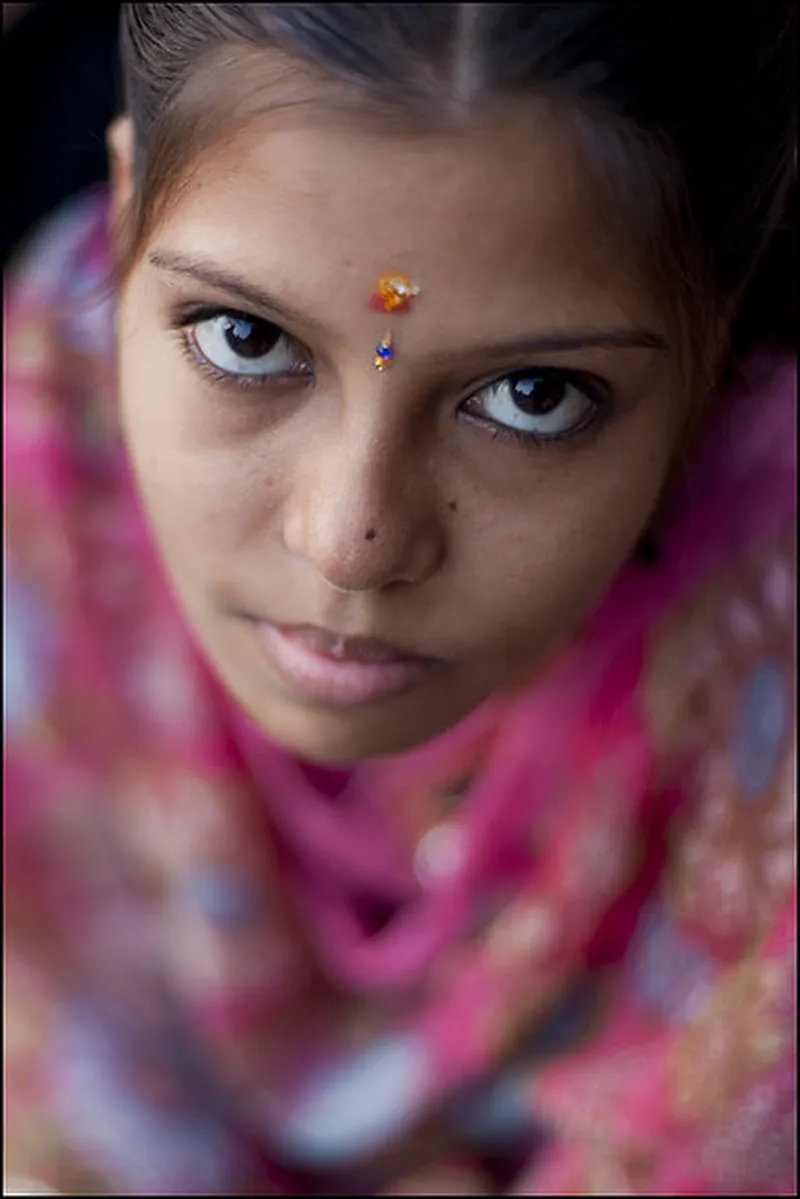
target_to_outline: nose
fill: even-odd
[[[308,561],[332,588],[349,592],[374,592],[394,584],[419,585],[436,572],[445,553],[445,535],[431,474],[421,463],[419,453],[396,437],[338,427],[325,436],[315,438],[313,450],[304,453],[292,475],[284,505],[283,538],[289,552]]]

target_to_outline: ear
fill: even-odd
[[[125,114],[111,122],[106,134],[106,144],[109,156],[111,191],[111,210],[110,215],[112,235],[130,204],[133,194],[133,128],[131,118]]]

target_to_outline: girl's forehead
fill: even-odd
[[[636,295],[636,266],[608,222],[597,184],[567,126],[545,111],[514,115],[447,134],[404,136],[379,131],[345,119],[289,120],[284,127],[277,116],[251,122],[234,137],[209,148],[197,162],[182,194],[153,240],[182,255],[209,254],[230,267],[306,293],[322,286],[344,294],[351,279],[362,281],[395,272],[411,275],[457,308],[479,310],[487,317],[496,303],[506,319],[509,304],[531,302],[533,292],[546,292],[550,306],[603,303],[614,309],[645,301]]]

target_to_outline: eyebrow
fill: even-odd
[[[442,350],[437,353],[437,358],[444,361],[479,355],[488,355],[512,358],[523,357],[527,354],[554,353],[593,348],[624,349],[642,349],[667,353],[670,347],[664,335],[656,331],[643,328],[623,328],[580,327],[567,330],[545,330],[535,335],[505,343],[475,344],[461,347],[456,350]]]
[[[233,273],[226,271],[207,261],[172,251],[156,250],[149,255],[149,262],[158,269],[188,277],[236,297],[243,303],[253,308],[268,312],[279,319],[291,324],[302,324],[320,329],[321,324],[300,310],[290,305]]]
[[[437,352],[437,359],[451,361],[483,355],[517,358],[532,353],[554,353],[593,348],[624,349],[645,349],[664,353],[669,351],[669,343],[662,333],[646,328],[627,328],[580,327],[568,330],[544,330],[535,335],[506,343],[472,344],[451,350],[443,349]],[[322,329],[321,323],[234,273],[229,272],[206,260],[168,250],[154,250],[149,256],[150,263],[158,269],[185,276],[227,293],[252,308],[266,312],[287,323]]]

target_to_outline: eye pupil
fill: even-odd
[[[544,415],[556,409],[564,400],[567,383],[564,378],[544,373],[511,376],[510,381],[514,402],[520,410],[529,415]]]
[[[281,331],[275,326],[268,323],[228,314],[224,319],[224,331],[225,339],[231,351],[240,357],[251,359],[257,359],[263,357],[275,348],[281,336]]]

